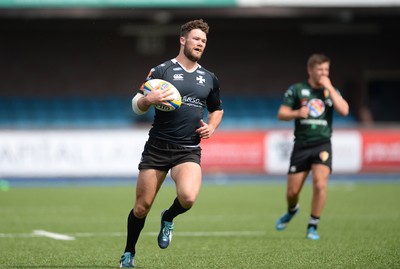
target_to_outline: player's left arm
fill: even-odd
[[[339,115],[343,116],[347,116],[349,113],[349,106],[347,101],[340,95],[336,89],[332,84],[330,78],[326,76],[322,76],[324,77],[321,77],[320,84],[324,86],[324,88],[328,90],[330,94],[331,100],[332,100],[334,109],[338,112]]]
[[[201,119],[200,121],[201,127],[196,130],[196,131],[202,139],[207,139],[211,137],[220,124],[221,122],[224,111],[222,109],[220,110],[216,110],[212,112],[209,113],[207,117],[207,122],[205,122]]]
[[[202,139],[207,139],[211,137],[220,124],[224,113],[222,106],[222,102],[220,96],[220,85],[218,80],[216,76],[212,73],[213,84],[213,88],[207,98],[206,102],[208,111],[207,122],[204,122],[201,118],[200,123],[200,127],[196,131]]]

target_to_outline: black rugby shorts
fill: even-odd
[[[194,162],[200,165],[201,155],[201,147],[187,147],[179,145],[169,143],[161,140],[149,139],[146,143],[142,155],[141,160],[138,166],[138,170],[145,169],[155,169],[165,171],[169,171],[173,167],[179,164],[186,162]]]
[[[293,150],[291,156],[289,169],[288,173],[294,173],[311,170],[312,164],[323,164],[329,167],[332,172],[332,146],[330,141],[326,141],[328,142],[319,143],[311,145],[294,145]]]

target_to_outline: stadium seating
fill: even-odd
[[[153,110],[143,116],[138,116],[133,113],[131,107],[131,97],[127,96],[112,96],[110,97],[73,97],[63,98],[59,97],[35,98],[0,97],[0,128],[11,128],[15,129],[34,128],[124,128],[151,122],[154,115]],[[227,129],[259,129],[283,127],[292,127],[293,122],[282,122],[277,120],[276,116],[282,97],[260,96],[227,96],[223,98],[223,106],[225,111],[224,118],[220,127]],[[334,121],[336,126],[347,126],[355,124],[355,118],[351,115],[345,118],[335,115]]]
[[[132,125],[134,120],[131,110],[129,98],[116,97],[76,98],[68,97],[70,98],[0,98],[0,127],[5,128],[84,128],[107,127],[122,127]]]
[[[254,129],[277,128],[289,128],[293,127],[293,122],[285,122],[277,120],[277,112],[282,101],[282,96],[228,96],[223,98],[224,118],[221,124],[221,128],[234,129]],[[338,114],[334,113],[334,122],[335,126],[346,127],[356,124],[356,120],[352,114],[347,117],[340,117]]]

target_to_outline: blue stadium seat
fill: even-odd
[[[138,124],[151,122],[154,116],[154,110],[151,109],[146,115],[138,116],[132,112],[130,96],[108,96],[106,97],[70,97],[66,98],[52,97],[19,98],[15,97],[0,98],[0,128],[89,128],[130,127]],[[224,118],[221,124],[221,128],[230,129],[252,129],[286,127],[292,127],[293,123],[282,122],[277,120],[277,112],[281,102],[281,97],[261,96],[227,96],[223,98]],[[334,124],[340,126],[350,126],[356,122],[354,116],[340,117],[335,112],[334,119]]]

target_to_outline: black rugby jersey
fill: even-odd
[[[165,112],[155,109],[155,115],[152,127],[149,132],[149,137],[166,141],[175,144],[186,146],[193,146],[200,144],[200,138],[196,131],[200,126],[200,120],[203,119],[205,108],[210,112],[218,110],[222,110],[220,95],[220,88],[218,79],[213,73],[205,69],[200,65],[192,72],[188,72],[178,63],[176,59],[172,59],[161,64],[151,70],[146,80],[155,79],[163,79],[173,84],[179,91],[182,97],[182,105],[177,110]],[[143,94],[142,86],[139,92]]]

